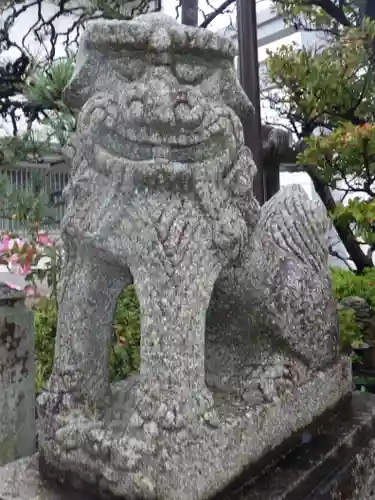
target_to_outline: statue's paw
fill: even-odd
[[[182,391],[178,394],[157,394],[156,391],[145,390],[140,387],[137,392],[136,401],[135,405],[136,409],[130,417],[129,424],[136,428],[141,428],[148,422],[155,422],[158,427],[165,429],[181,429],[197,419],[201,418],[212,425],[218,425],[218,418],[213,408],[214,406],[213,396],[209,390],[205,388],[199,391],[189,391],[189,393]]]
[[[255,368],[250,371],[244,383],[244,389],[243,396],[245,400],[252,404],[270,403],[288,393],[292,392],[307,379],[308,371],[306,367],[300,362],[293,360],[287,360],[285,361],[279,361]]]

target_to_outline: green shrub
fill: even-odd
[[[340,302],[345,298],[354,296],[363,298],[375,310],[375,269],[371,268],[367,269],[363,274],[357,274],[351,271],[337,268],[331,268],[333,291],[336,301]],[[349,309],[344,309],[339,312],[340,320],[340,331],[341,343],[343,350],[347,351],[350,347],[363,342],[363,340],[370,341],[373,336],[372,327],[364,330],[359,327],[354,311]]]
[[[363,342],[363,337],[362,332],[356,321],[356,316],[354,311],[349,309],[339,311],[340,337],[340,342],[342,351],[347,353],[351,352],[352,347],[359,347]]]
[[[358,275],[351,271],[337,268],[332,268],[331,271],[332,274],[333,290],[334,295],[338,302],[347,297],[356,296],[360,297],[368,301],[369,304],[375,309],[375,268],[368,268],[363,274]]]
[[[123,380],[132,372],[138,371],[140,364],[140,314],[138,298],[135,291],[135,287],[133,285],[126,288],[118,300],[114,328],[114,336],[110,356],[109,368],[111,381]]]
[[[140,339],[140,318],[139,305],[134,286],[128,286],[118,299],[114,327],[114,333],[111,347],[109,363],[109,372],[111,381],[116,381],[124,379],[131,373],[139,369],[140,359],[139,349]],[[34,306],[35,316],[35,327],[36,331],[35,340],[37,373],[36,380],[37,393],[44,386],[50,375],[52,370],[57,322],[57,304],[55,300],[50,298],[43,298]]]
[[[114,333],[110,352],[109,371],[111,381],[116,381],[124,379],[131,373],[139,370],[140,358],[139,346],[140,342],[140,315],[139,304],[134,286],[128,286],[118,299],[114,327]],[[57,305],[55,300],[50,298],[43,298],[34,306],[35,314],[36,337],[35,339],[37,368],[36,384],[38,392],[44,386],[52,371],[55,338],[57,323]],[[357,275],[350,271],[333,268],[332,273],[333,292],[338,302],[349,296],[358,296],[366,299],[375,308],[375,269],[369,269],[362,275]],[[347,350],[353,345],[362,341],[362,333],[355,320],[355,312],[349,309],[340,311],[340,332],[342,349]]]
[[[54,348],[54,343],[56,334],[57,318],[57,307],[55,299],[43,298],[34,307],[35,337],[36,367],[36,386],[37,392],[39,392],[51,374],[53,362]]]

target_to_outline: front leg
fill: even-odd
[[[205,383],[204,353],[206,312],[209,303],[211,292],[220,268],[209,255],[204,256],[198,249],[192,249],[187,257],[190,263],[190,273],[182,275],[178,266],[170,277],[158,271],[151,261],[147,261],[149,265],[140,272],[133,273],[141,307],[141,351],[140,384],[136,392],[135,408],[137,413],[132,417],[135,422],[155,420],[166,428],[180,427],[199,416],[209,418],[213,403],[213,398]]]
[[[117,299],[124,287],[132,281],[130,273],[99,258],[93,248],[90,249],[65,242],[66,263],[60,289],[58,322],[55,344],[55,355],[52,375],[49,381],[47,391],[43,393],[39,399],[39,410],[41,414],[46,414],[47,407],[51,405],[57,406],[52,413],[80,408],[94,409],[100,413],[100,409],[108,406],[109,388],[108,361],[110,343],[113,331],[113,325]]]
[[[222,265],[217,253],[212,249],[211,228],[193,205],[187,201],[183,204],[178,200],[169,200],[169,205],[150,197],[136,208],[137,232],[133,232],[127,243],[129,263],[140,303],[141,314],[140,383],[133,393],[135,412],[130,420],[141,425],[146,420],[156,420],[165,427],[180,427],[188,420],[210,413],[213,403],[212,396],[205,384],[205,328],[206,314],[213,287]],[[118,234],[125,234],[121,226]],[[140,219],[145,226],[140,225]]]

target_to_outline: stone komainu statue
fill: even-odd
[[[206,30],[187,27],[160,13],[125,21],[98,21],[88,25],[80,44],[75,73],[64,97],[79,113],[77,128],[65,150],[72,167],[62,234],[65,247],[64,277],[61,284],[58,325],[53,374],[38,402],[40,462],[44,475],[84,489],[91,485],[96,493],[134,499],[206,500],[267,451],[327,409],[349,391],[348,363],[338,357],[336,311],[332,300],[327,267],[327,216],[322,207],[313,205],[299,187],[284,189],[260,210],[251,190],[256,167],[244,141],[240,118],[254,111],[232,71],[235,48],[230,41]],[[141,372],[119,384],[109,384],[108,357],[116,300],[124,287],[134,280],[141,307]]]

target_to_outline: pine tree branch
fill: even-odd
[[[142,0],[130,9],[126,9],[127,4],[132,4],[131,0],[92,0],[92,6],[88,3],[79,5],[75,4],[69,0],[60,0],[54,4],[55,9],[43,9],[44,0],[5,1],[0,7],[0,13],[2,17],[2,25],[0,29],[0,50],[2,57],[0,64],[0,117],[8,121],[12,128],[13,135],[17,135],[19,131],[19,122],[22,115],[26,118],[27,126],[31,127],[33,123],[45,117],[44,111],[57,108],[52,103],[48,106],[33,100],[18,98],[23,92],[23,87],[28,84],[28,78],[35,62],[33,56],[30,52],[30,37],[34,37],[36,41],[44,51],[42,55],[43,62],[52,65],[56,57],[56,47],[61,40],[68,56],[77,48],[79,36],[86,21],[110,16],[112,11],[110,7],[127,10],[123,17],[128,19],[138,14],[147,12],[153,4],[153,0]],[[14,39],[15,27],[24,23],[20,20],[29,14],[34,23],[28,28],[20,43]],[[4,60],[7,51],[18,52],[18,56],[9,62]],[[70,16],[73,20],[68,26],[60,20]],[[103,10],[99,9],[102,3]]]

